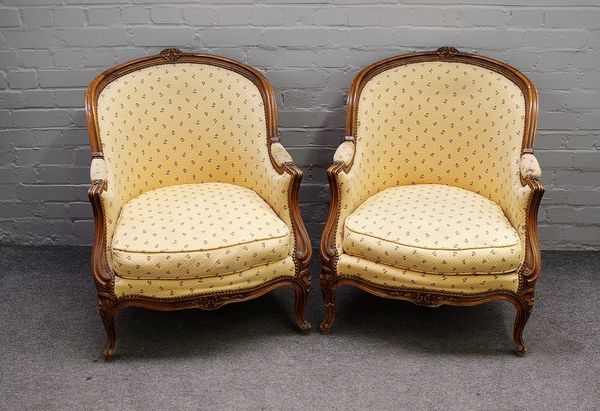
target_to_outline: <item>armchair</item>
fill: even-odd
[[[410,301],[421,306],[436,307],[442,305],[472,306],[498,300],[508,301],[517,308],[513,332],[514,348],[519,355],[526,351],[522,335],[534,303],[534,289],[540,271],[541,259],[537,231],[537,211],[544,190],[540,180],[541,172],[533,151],[537,114],[537,93],[531,81],[515,69],[498,61],[445,47],[436,51],[402,55],[378,62],[362,70],[353,81],[347,100],[346,137],[334,155],[334,163],[328,170],[331,202],[320,246],[322,264],[321,287],[326,307],[326,317],[320,327],[323,333],[330,332],[335,316],[335,290],[342,285],[351,285],[381,297]]]
[[[311,329],[303,314],[310,282],[307,266],[311,256],[310,242],[299,211],[298,194],[302,174],[279,141],[275,101],[272,88],[264,76],[249,66],[218,56],[183,53],[176,49],[166,49],[158,55],[138,59],[111,68],[92,81],[86,93],[86,110],[92,152],[90,197],[95,217],[95,236],[92,259],[92,272],[98,293],[100,312],[108,337],[104,357],[112,359],[116,346],[115,316],[120,309],[131,306],[162,310],[194,308],[212,310],[227,304],[256,298],[278,287],[291,286],[295,292],[295,318],[301,333]]]

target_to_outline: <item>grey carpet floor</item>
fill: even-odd
[[[100,355],[106,339],[97,310],[95,292],[89,270],[89,247],[32,247],[0,246],[0,410],[40,409],[346,409],[559,409],[600,409],[600,253],[568,252],[544,252],[544,267],[537,294],[536,307],[524,334],[530,352],[522,359],[511,354],[512,305],[505,303],[494,303],[473,308],[421,308],[408,303],[379,299],[349,287],[338,290],[338,315],[331,335],[323,336],[315,330],[324,313],[315,271],[307,315],[313,325],[313,332],[305,336],[298,334],[292,321],[292,291],[281,290],[250,302],[230,305],[216,311],[156,312],[132,308],[121,312],[118,322],[117,360],[106,364]]]

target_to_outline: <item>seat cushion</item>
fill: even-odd
[[[520,267],[524,257],[519,237],[499,206],[487,198],[461,188],[432,184],[423,184],[389,188],[369,198],[344,221],[343,248],[345,253],[379,263],[418,272],[450,275],[473,274],[497,274],[513,272]]]
[[[342,254],[338,259],[336,272],[340,276],[350,278],[358,278],[379,286],[402,289],[420,290],[434,292],[468,294],[481,294],[504,291],[517,292],[520,285],[520,277],[517,271],[511,273],[482,275],[449,275],[426,273],[403,269],[380,263],[375,262],[359,257]]]
[[[115,276],[114,293],[119,298],[149,297],[154,299],[169,298],[187,298],[207,294],[226,293],[236,291],[244,291],[263,286],[273,280],[295,276],[295,265],[293,257],[289,256],[282,260],[255,267],[239,272],[211,277],[178,279],[134,279]]]
[[[234,185],[222,183],[204,183],[171,186],[149,191],[126,203],[120,214],[112,241],[111,255],[115,272],[123,278],[180,279],[209,277],[234,273],[285,259],[289,254],[290,233],[287,226],[263,200],[252,190]]]

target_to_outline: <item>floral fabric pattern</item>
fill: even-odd
[[[341,208],[336,233],[336,250],[338,255],[345,253],[344,230],[346,219],[369,198],[387,188],[420,184],[433,184],[460,188],[487,198],[498,205],[519,236],[521,249],[519,259],[524,255],[526,211],[531,191],[520,184],[519,167],[525,120],[525,99],[519,87],[501,74],[480,66],[450,61],[433,61],[407,64],[391,68],[375,75],[366,82],[358,100],[354,159],[350,171],[337,174]],[[486,272],[482,267],[478,267],[477,272]],[[433,269],[425,264],[424,269]]]
[[[104,160],[100,158],[93,158],[90,167],[90,181],[99,180],[105,180],[107,176],[106,175],[106,166]]]
[[[293,160],[291,156],[283,146],[279,143],[273,143],[271,146],[271,150],[272,156],[275,162],[280,166],[286,163],[293,163]]]
[[[237,273],[193,279],[132,279],[115,276],[114,291],[117,298],[124,298],[128,296],[140,296],[152,298],[176,298],[197,296],[221,292],[227,292],[258,287],[270,281],[280,278],[287,278],[295,276],[295,263],[290,255],[283,260],[248,269]]]
[[[435,184],[420,184],[388,188],[369,198],[345,220],[343,248],[347,254],[362,257],[372,261],[404,269],[428,273],[452,275],[463,274],[498,274],[512,272],[519,268],[524,258],[518,234],[506,218],[498,205],[485,197],[460,188]]]
[[[525,154],[521,157],[520,164],[520,170],[521,174],[524,178],[533,179],[539,179],[541,176],[541,169],[537,159],[533,154]]]
[[[351,161],[354,154],[354,143],[348,141],[344,141],[335,151],[333,160],[340,163],[349,164]]]
[[[259,196],[250,189],[223,183],[203,183],[171,186],[149,191],[129,201],[122,209],[113,237],[112,247],[114,268],[117,275],[124,278],[180,279],[209,277],[243,271],[257,266],[282,260],[288,256],[290,233],[287,226]]]
[[[290,174],[279,174],[272,165],[268,150],[265,107],[260,91],[251,80],[233,71],[207,64],[185,63],[174,63],[154,66],[132,72],[114,80],[101,91],[98,100],[98,122],[107,176],[107,190],[102,193],[103,208],[105,212],[108,262],[113,269],[112,239],[122,207],[129,201],[149,191],[174,185],[219,182],[231,184],[251,189],[266,202],[292,232],[288,195],[291,178]],[[292,255],[295,245],[293,239],[289,242],[288,255]]]
[[[337,266],[337,272],[339,276],[348,277],[358,277],[381,286],[405,289],[416,289],[452,293],[475,294],[497,291],[517,292],[519,285],[519,276],[517,272],[489,275],[444,275],[423,273],[399,268],[379,263],[359,257],[342,254],[339,258]]]

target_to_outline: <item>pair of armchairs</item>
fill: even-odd
[[[300,214],[298,193],[302,174],[279,141],[275,98],[267,79],[255,69],[229,59],[168,49],[155,56],[141,58],[109,69],[91,82],[85,98],[92,153],[90,198],[96,221],[91,271],[98,291],[100,312],[108,337],[104,357],[112,359],[116,346],[115,316],[120,309],[131,306],[161,310],[216,309],[225,304],[256,298],[278,287],[291,286],[295,292],[295,321],[303,334],[311,329],[303,314],[310,285],[308,268],[312,247]],[[534,288],[540,269],[540,253],[536,230],[537,209],[543,192],[539,166],[532,152],[537,112],[537,96],[533,84],[514,68],[490,59],[442,47],[438,51],[397,56],[368,66],[355,79],[348,95],[346,134],[328,171],[332,202],[320,245],[323,266],[321,285],[327,314],[320,331],[328,333],[334,320],[336,288],[349,284],[379,296],[435,307],[444,304],[469,306],[496,300],[510,301],[517,309],[513,335],[516,353],[525,353],[522,332],[533,305]]]

